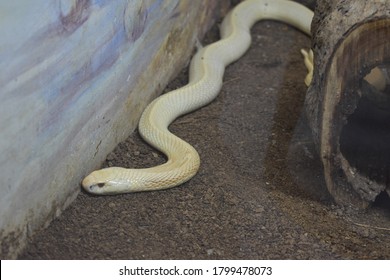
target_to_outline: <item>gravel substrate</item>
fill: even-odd
[[[390,210],[388,198],[384,197],[368,210],[360,211],[335,206],[326,189],[320,161],[315,149],[304,113],[303,105],[306,88],[303,82],[306,72],[299,49],[310,47],[310,40],[302,33],[284,24],[269,21],[256,24],[253,29],[253,45],[244,57],[227,68],[222,91],[218,98],[210,105],[177,120],[170,128],[173,132],[190,143],[198,150],[202,161],[199,174],[182,186],[162,191],[102,197],[81,193],[73,204],[47,228],[36,235],[19,259],[390,259]],[[164,157],[145,144],[136,132],[108,156],[105,166],[147,167],[164,162]],[[167,87],[167,91],[183,86],[188,79],[185,71]],[[216,26],[207,36],[205,44],[219,38]]]

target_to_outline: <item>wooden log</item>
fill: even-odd
[[[389,183],[390,179],[390,106],[389,87],[386,83],[386,71],[390,67],[390,0],[367,1],[345,0],[318,1],[312,25],[314,60],[314,70],[312,82],[309,87],[305,102],[306,111],[313,134],[323,165],[327,188],[337,203],[362,208],[369,206],[382,192],[390,193]],[[379,76],[379,82],[374,86],[366,81],[374,81],[371,76]]]

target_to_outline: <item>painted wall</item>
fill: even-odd
[[[46,225],[71,203],[79,191],[81,179],[92,170],[98,168],[109,152],[133,131],[144,108],[187,63],[196,42],[227,7],[228,1],[156,0],[22,0],[16,1],[0,0],[0,189],[0,258],[14,258],[34,231]]]

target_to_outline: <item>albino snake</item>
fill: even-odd
[[[251,42],[250,27],[259,20],[277,20],[290,24],[310,36],[310,28],[313,12],[304,6],[289,0],[246,0],[238,5],[225,17],[221,26],[221,39],[216,42],[198,50],[191,62],[190,69],[189,83],[183,87],[163,95],[153,101],[142,114],[139,125],[139,131],[144,140],[167,156],[167,162],[156,167],[140,169],[129,169],[118,167],[112,167],[94,171],[82,181],[82,185],[86,191],[96,194],[115,194],[133,192],[158,190],[170,188],[181,184],[189,180],[196,174],[200,164],[199,155],[193,147],[170,132],[167,127],[178,117],[195,110],[209,103],[216,98],[221,89],[225,67],[242,56],[250,46]],[[309,73],[305,80],[306,84],[310,83],[313,69],[312,62],[312,53],[303,52]]]

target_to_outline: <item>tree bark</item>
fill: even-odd
[[[337,203],[362,208],[369,206],[382,192],[390,193],[390,106],[386,104],[390,99],[389,87],[378,89],[366,81],[366,77],[372,69],[381,69],[382,81],[387,78],[385,72],[389,69],[390,61],[390,0],[357,1],[353,0],[329,0],[318,1],[312,24],[314,63],[313,78],[308,90],[305,102],[306,111],[313,134],[323,165],[327,188]]]

